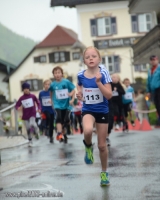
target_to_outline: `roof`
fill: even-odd
[[[57,25],[59,26],[56,26],[46,38],[32,49],[20,63],[17,67],[17,68],[13,70],[10,74],[3,79],[3,81],[7,82],[9,81],[9,77],[17,70],[18,70],[23,63],[32,53],[35,49],[46,47],[63,46],[68,46],[68,45],[72,46],[77,42],[79,42],[79,44],[79,45],[84,46],[78,39],[78,37],[76,33],[70,29],[64,27]]]
[[[8,62],[1,59],[0,60],[0,72],[2,72],[6,74],[8,74],[12,72],[16,67],[16,66]]]
[[[70,29],[64,27],[57,25],[59,26],[56,26],[46,38],[35,47],[38,48],[49,47],[60,46],[64,46],[73,45],[78,39],[78,37],[76,33]]]
[[[64,6],[75,7],[77,5],[88,4],[99,3],[110,2],[125,1],[123,0],[51,0],[51,4],[50,2],[51,7],[60,6]]]
[[[20,69],[21,64],[26,60],[35,49],[35,46],[26,56],[19,64],[15,69],[11,71],[11,73],[6,76],[3,80],[5,82],[9,82],[9,77],[17,70],[18,70],[19,67]]]

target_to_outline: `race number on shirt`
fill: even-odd
[[[42,105],[45,106],[51,106],[52,104],[51,105],[51,100],[48,96],[48,98],[42,98]]]
[[[33,99],[32,98],[28,98],[30,99],[22,100],[22,104],[24,108],[29,108],[34,106],[33,101]]]
[[[125,94],[124,97],[126,100],[132,100],[133,98],[133,96],[131,92],[129,92]]]
[[[116,91],[112,91],[112,96],[119,96],[119,93]]]
[[[69,98],[68,95],[68,89],[61,89],[63,90],[58,90],[54,91],[56,92],[56,98],[59,99],[65,99]]]
[[[97,104],[103,102],[103,95],[99,89],[100,88],[83,88],[83,96],[86,104]]]

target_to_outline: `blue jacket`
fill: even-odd
[[[150,93],[155,91],[155,89],[160,88],[160,64],[152,75],[151,73],[151,69],[149,69],[148,73],[147,88],[147,92],[149,92]]]

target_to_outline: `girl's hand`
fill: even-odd
[[[102,75],[100,74],[102,73],[97,73],[95,77],[96,79],[96,83],[102,82],[101,81]]]
[[[73,93],[71,92],[67,94],[69,95],[67,96],[72,97]]]
[[[70,99],[69,104],[73,106],[74,100],[71,100]]]
[[[78,91],[77,95],[76,93],[76,96],[78,100],[82,100],[83,99],[83,95],[81,91]]]

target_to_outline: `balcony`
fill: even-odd
[[[160,0],[130,0],[129,5],[129,13],[145,13],[155,11],[158,12],[156,13],[160,12]]]
[[[149,32],[143,37],[134,45],[132,46],[134,53],[134,64],[147,63],[149,63],[149,58],[151,55],[155,55],[160,56],[160,24],[156,26]]]

